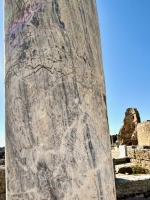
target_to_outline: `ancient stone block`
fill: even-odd
[[[124,164],[125,163],[129,163],[130,162],[130,158],[126,157],[124,158],[118,158],[114,159],[114,161],[115,165]]]
[[[147,182],[148,191],[150,191],[150,178]]]
[[[138,124],[137,129],[137,135],[139,143],[140,146],[145,145],[149,146],[150,144],[150,120],[148,120],[142,123]]]
[[[150,162],[150,151],[144,150],[144,154],[143,157],[144,155],[143,159],[145,160],[149,160]]]
[[[132,159],[135,159],[135,150],[133,149],[128,149],[127,147],[127,156]]]
[[[130,159],[131,162],[137,164],[141,164],[141,160],[134,159]]]
[[[138,180],[138,177],[137,180],[120,179],[116,179],[116,187],[117,197],[122,197],[127,195],[127,196],[131,195],[140,194],[144,193],[148,191],[148,181],[150,180]]]
[[[150,172],[150,161],[142,160],[141,162],[141,166],[144,168],[149,170]]]
[[[139,160],[141,159],[141,161],[144,157],[144,150],[135,150],[135,158]]]

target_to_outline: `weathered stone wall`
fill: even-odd
[[[148,149],[131,149],[127,148],[127,156],[129,157],[131,162],[137,164],[143,168],[147,169],[149,172],[150,168],[150,150]]]
[[[128,180],[120,179],[116,179],[116,187],[117,199],[122,199],[122,197],[128,197],[134,195],[132,196],[136,196],[138,194],[142,194],[146,193],[145,194],[149,191],[150,191],[150,177],[149,179],[141,180]],[[136,199],[138,199],[137,197]]]
[[[139,146],[145,145],[149,146],[150,144],[150,121],[145,121],[147,122],[139,123],[137,126],[137,132],[138,142]]]
[[[5,188],[6,190],[5,176],[5,166],[4,165],[0,165],[0,200],[5,200],[6,199]]]

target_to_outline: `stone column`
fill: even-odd
[[[105,89],[104,77],[102,63],[100,38],[95,0],[13,0],[5,0],[5,80],[6,92],[5,96],[6,100],[6,150],[7,200],[93,200],[91,199],[115,200],[115,193],[113,167],[111,155],[110,140],[107,117]]]

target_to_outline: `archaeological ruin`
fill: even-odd
[[[74,0],[70,1],[62,0],[29,0],[23,1],[5,0],[5,86],[6,152],[6,168],[7,186],[6,188],[7,200],[59,200],[89,200],[94,199],[115,200],[116,196],[114,180],[113,165],[111,155],[110,140],[107,114],[105,84],[102,61],[101,47],[96,4],[96,0],[80,1]]]
[[[147,121],[140,123],[137,125],[137,134],[138,142],[139,146],[150,146],[150,120],[147,120]]]
[[[118,135],[119,143],[119,144],[132,145],[136,145],[138,144],[137,133],[137,127],[138,123],[140,123],[141,122],[139,113],[137,109],[135,108],[128,108],[125,113],[125,117],[123,121],[123,125],[120,130]]]
[[[116,182],[116,192],[117,200],[128,199],[132,199],[131,197],[138,200],[142,199],[144,200],[149,199],[150,195],[150,120],[145,121],[141,123],[139,112],[134,108],[128,108],[125,113],[125,119],[124,117],[123,125],[120,130],[118,135],[111,135],[110,138],[111,138],[112,154],[115,172]],[[116,139],[117,138],[117,142],[114,142]]]
[[[121,145],[127,145],[127,146],[131,145],[146,146],[150,146],[150,120],[147,120],[143,122],[141,122],[140,117],[140,115],[137,109],[135,108],[128,108],[125,113],[125,119],[124,117],[123,125],[120,130],[118,135],[112,135],[110,136],[111,142],[111,146],[115,146],[116,140]]]

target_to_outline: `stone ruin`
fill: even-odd
[[[143,122],[138,124],[137,127],[137,131],[138,145],[141,146],[150,146],[150,120],[147,120]]]
[[[137,109],[135,108],[128,108],[125,113],[125,117],[123,123],[123,125],[120,130],[118,135],[119,143],[119,144],[124,145],[136,145],[138,144],[137,133],[137,124],[141,122],[139,113]]]

